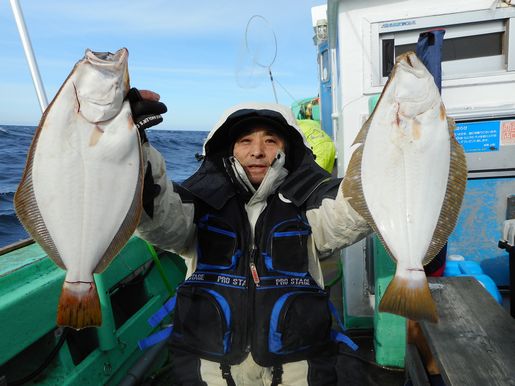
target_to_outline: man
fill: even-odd
[[[331,339],[331,313],[317,256],[350,245],[370,232],[368,225],[351,207],[342,195],[340,180],[331,178],[329,174],[317,165],[289,109],[278,104],[246,104],[233,107],[224,114],[210,133],[204,145],[205,157],[198,171],[180,186],[168,180],[164,161],[160,154],[146,142],[142,147],[147,166],[145,182],[145,211],[138,229],[139,235],[153,244],[184,256],[188,266],[187,280],[178,288],[173,331],[169,339],[172,356],[172,380],[179,385],[335,385],[336,344]],[[146,113],[133,113],[138,121]],[[137,107],[137,99],[131,105]]]

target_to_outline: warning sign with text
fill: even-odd
[[[490,152],[499,150],[500,142],[500,129],[501,123],[498,119],[494,121],[468,122],[461,122],[456,124],[455,131],[455,138],[463,147],[466,152]]]
[[[515,145],[515,120],[507,120],[505,121],[501,121],[500,146],[512,145]]]

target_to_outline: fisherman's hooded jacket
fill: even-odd
[[[154,201],[155,206],[152,219],[145,212],[138,228],[139,235],[153,244],[183,256],[188,266],[187,278],[178,289],[171,346],[196,354],[201,358],[230,365],[241,363],[250,352],[257,365],[266,367],[310,358],[331,348],[331,313],[327,294],[323,289],[323,278],[318,257],[354,243],[371,231],[368,225],[353,209],[342,195],[341,180],[333,178],[315,163],[312,154],[289,109],[277,104],[247,104],[233,107],[223,116],[210,133],[204,146],[205,157],[198,171],[181,185],[170,182],[166,176],[164,159],[149,144],[144,145],[145,164],[149,161],[152,165],[153,179],[162,189]],[[280,152],[257,190],[250,183],[242,167],[232,155],[231,132],[243,119],[263,117],[276,122],[288,144],[286,155]]]

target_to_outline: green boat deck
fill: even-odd
[[[89,328],[79,331],[67,329],[65,341],[56,358],[34,382],[47,385],[81,385],[118,384],[128,370],[143,355],[136,343],[153,332],[146,320],[170,297],[174,289],[184,278],[186,268],[182,258],[169,252],[162,251],[154,256],[153,248],[137,237],[133,237],[103,273],[94,275],[101,303],[103,322],[100,328]],[[0,382],[13,383],[30,374],[44,362],[58,342],[64,329],[56,327],[56,314],[58,301],[64,279],[65,272],[54,264],[37,244],[29,244],[0,255],[0,323],[2,330],[0,341]]]

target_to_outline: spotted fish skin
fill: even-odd
[[[102,53],[86,50],[85,56],[76,65],[45,112],[35,133],[27,158],[26,166],[14,200],[16,212],[22,224],[56,264],[67,271],[58,307],[57,324],[77,329],[101,325],[100,303],[93,276],[104,270],[132,235],[139,221],[141,213],[142,178],[143,174],[141,149],[137,129],[132,119],[130,105],[123,99],[129,89],[128,66],[128,51],[124,48],[114,53]]]
[[[351,205],[367,220],[383,243],[389,254],[397,263],[396,272],[379,305],[379,310],[404,316],[410,319],[438,321],[436,307],[431,297],[423,266],[431,261],[445,244],[456,223],[465,189],[467,170],[464,152],[453,136],[454,122],[448,118],[438,90],[430,73],[412,51],[398,57],[393,70],[373,113],[356,137],[355,144],[359,144],[352,156],[344,179],[343,190],[345,196],[350,198]]]

